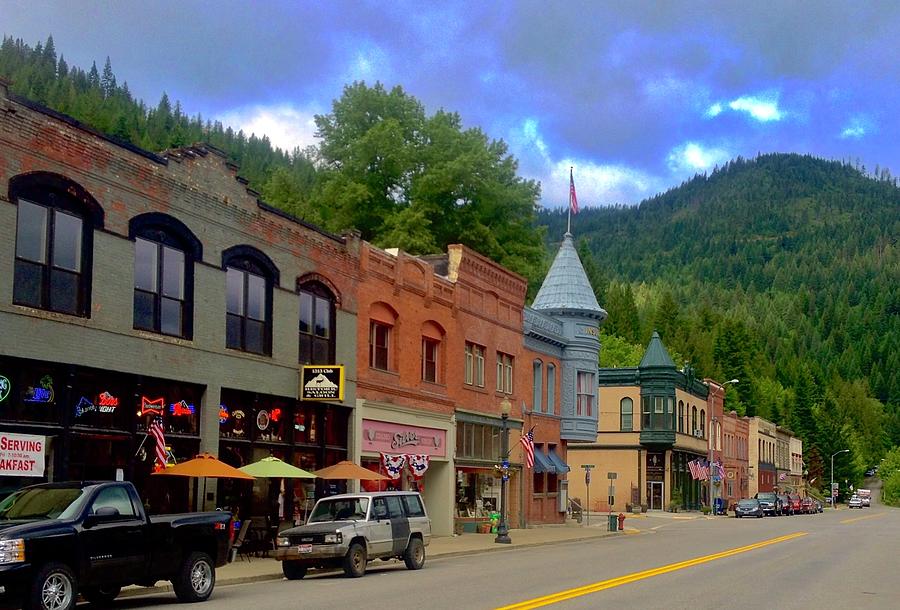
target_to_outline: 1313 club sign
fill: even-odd
[[[301,372],[301,400],[316,401],[325,400],[342,401],[344,394],[344,366],[325,367],[321,366],[303,366]]]

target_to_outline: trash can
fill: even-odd
[[[626,514],[620,513],[617,518],[618,524],[618,528],[619,532],[624,530],[625,515]]]
[[[617,515],[610,514],[609,516],[608,531],[614,532],[618,530],[618,519]]]

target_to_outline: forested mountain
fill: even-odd
[[[878,463],[886,448],[900,443],[900,189],[887,172],[876,169],[873,176],[849,164],[780,153],[736,161],[635,206],[581,210],[572,223],[586,271],[609,317],[603,328],[602,366],[636,365],[653,329],[658,329],[676,362],[689,362],[696,375],[741,381],[728,387],[726,406],[747,414],[759,414],[787,426],[804,438],[811,477],[823,482],[822,457],[851,446],[854,460],[836,463],[836,477],[858,480],[864,468]],[[273,148],[267,138],[250,135],[188,113],[164,94],[154,107],[134,99],[107,59],[103,70],[69,67],[51,39],[33,46],[6,36],[0,46],[0,76],[12,81],[12,91],[64,113],[124,141],[155,151],[205,141],[227,153],[267,202],[337,232],[353,226],[372,242],[421,254],[442,251],[448,243],[464,243],[529,278],[534,291],[565,230],[564,212],[535,213],[540,185],[517,176],[517,164],[502,141],[491,141],[480,129],[463,129],[459,116],[443,110],[428,116],[419,102],[398,88],[349,84],[328,114],[315,118],[322,141],[316,148],[286,152]]]
[[[793,154],[769,154],[750,160],[738,158],[708,175],[702,175],[634,207],[588,208],[572,218],[572,226],[594,286],[610,316],[604,327],[607,365],[631,364],[655,327],[671,350],[690,363],[699,376],[741,380],[728,391],[728,405],[748,414],[759,414],[791,427],[825,456],[849,443],[861,465],[875,465],[885,447],[900,444],[900,190],[885,170],[871,177],[849,164]],[[565,212],[544,212],[540,217],[550,239],[559,239],[566,227]]]

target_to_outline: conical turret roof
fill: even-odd
[[[644,355],[639,365],[640,369],[648,368],[652,367],[657,368],[675,368],[675,364],[662,342],[658,332],[654,331]]]
[[[534,309],[563,315],[577,313],[602,320],[606,318],[607,313],[598,303],[582,265],[574,244],[573,236],[567,232],[548,273],[532,305]]]

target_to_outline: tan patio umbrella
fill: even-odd
[[[315,471],[314,474],[319,477],[324,479],[341,480],[388,481],[393,480],[389,477],[365,468],[350,461],[345,460],[328,467]]]
[[[214,456],[208,453],[204,453],[191,460],[169,467],[161,471],[152,473],[154,475],[205,478],[228,478],[248,480],[254,480],[254,477],[219,460]]]

